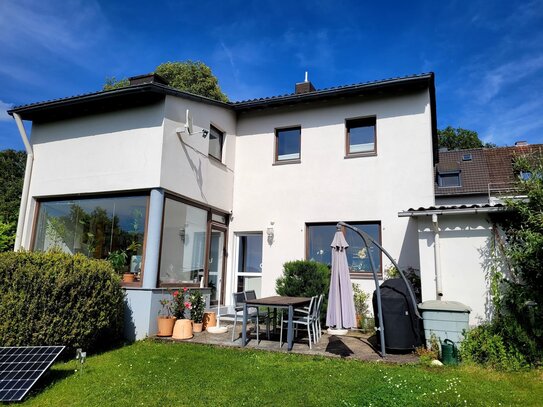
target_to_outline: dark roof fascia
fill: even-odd
[[[145,83],[147,84],[135,85],[107,91],[102,91],[60,99],[18,106],[11,109],[6,112],[13,116],[13,113],[17,113],[25,120],[34,120],[54,111],[59,116],[69,115],[74,107],[97,103],[107,102],[117,98],[129,98],[140,96],[151,102],[155,101],[166,95],[171,95],[208,104],[219,106],[232,110],[231,104],[218,101],[190,93],[177,90],[168,86],[156,83]],[[85,114],[93,114],[93,108],[85,110]]]

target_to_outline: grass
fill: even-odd
[[[142,341],[123,348],[88,358],[84,370],[77,373],[75,361],[55,365],[40,385],[39,392],[32,394],[22,406],[172,406],[177,405],[238,406],[429,406],[440,405],[457,406],[540,405],[543,398],[543,372],[539,370],[516,373],[505,373],[486,370],[477,367],[431,368],[412,365],[394,365],[317,357],[232,348],[223,348],[187,343],[165,343],[150,341]]]

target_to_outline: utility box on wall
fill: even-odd
[[[422,303],[418,306],[423,318],[423,323],[427,347],[429,347],[429,341],[432,333],[436,335],[440,342],[449,339],[459,346],[463,339],[463,331],[469,329],[469,316],[471,308],[459,302],[453,301],[448,301],[430,300]]]

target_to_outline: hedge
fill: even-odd
[[[120,286],[120,279],[114,272],[110,264],[106,261],[91,259],[79,254],[74,256],[57,252],[9,252],[0,254],[0,345],[6,346],[64,345],[71,348],[79,347],[88,350],[104,349],[116,343],[122,336],[124,301],[124,293]]]

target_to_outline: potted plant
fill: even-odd
[[[188,289],[184,287],[181,292],[176,290],[173,294],[173,314],[177,319],[175,323],[173,331],[172,338],[177,339],[190,339],[193,335],[192,324],[191,320],[187,319],[185,316],[187,310],[191,311],[192,305],[188,298]]]
[[[142,222],[143,214],[141,210],[135,209],[132,213],[133,217],[132,222],[132,230],[128,233],[131,237],[131,244],[127,247],[127,251],[131,253],[130,260],[130,272],[134,274],[135,276],[139,276],[141,272],[141,268],[142,256],[140,252],[142,245],[140,242],[140,238],[141,234],[140,229]]]
[[[200,290],[192,290],[189,299],[191,306],[190,311],[191,319],[193,322],[193,332],[202,332],[203,328],[203,319],[205,307],[205,304],[203,296]]]
[[[127,262],[128,257],[125,251],[121,250],[117,250],[109,253],[107,259],[110,263],[116,272],[121,276],[122,276],[123,282],[134,282],[134,274],[130,273],[125,269]]]
[[[363,291],[358,285],[353,283],[352,285],[353,291],[354,303],[355,307],[357,324],[360,329],[363,329],[364,323],[364,319],[368,312],[368,306],[367,302],[371,295]]]
[[[167,337],[172,336],[173,331],[176,318],[172,314],[172,299],[163,297],[160,301],[161,307],[157,320],[158,331],[157,336],[163,337]]]

